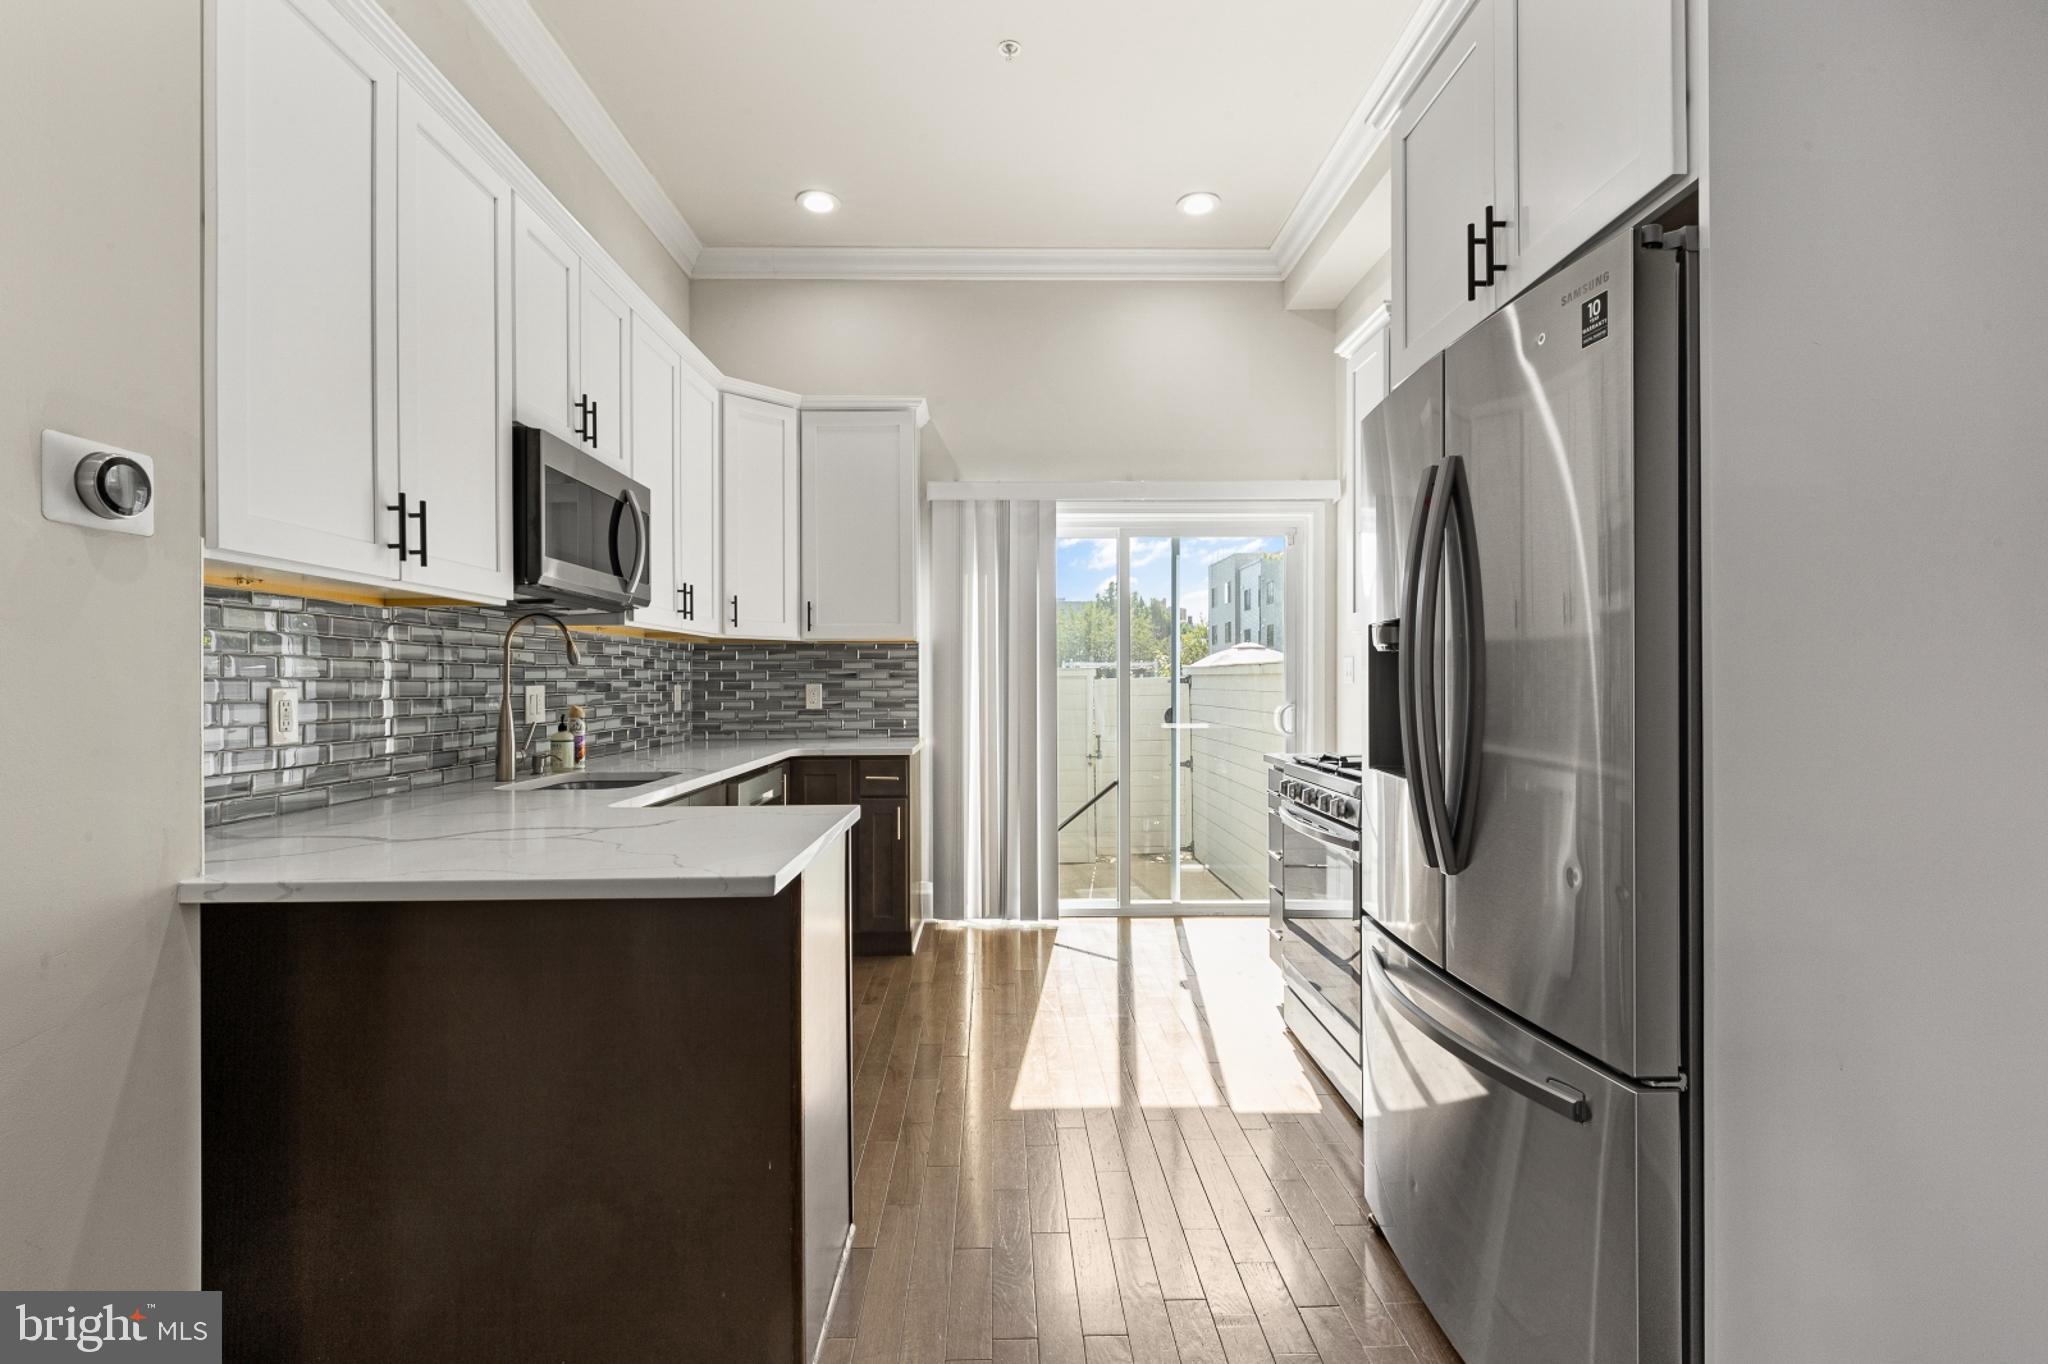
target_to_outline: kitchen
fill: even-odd
[[[226,1357],[1371,1360],[2028,1358],[2043,1185],[2027,1138],[2048,1111],[2003,1071],[2048,1037],[2031,999],[2045,778],[2039,578],[2042,284],[2010,272],[2002,227],[2048,209],[2004,154],[2048,145],[2033,82],[2048,24],[2018,0],[1972,0],[1936,26],[1902,10],[1421,0],[1246,22],[1232,11],[783,12],[538,0],[91,0],[10,8],[9,164],[26,193],[6,229],[14,487],[0,653],[21,744],[0,981],[0,1288],[48,1322],[144,1291],[209,1312]],[[1270,908],[1230,813],[1279,836]],[[1225,569],[1272,613],[1220,625]],[[458,1308],[509,1296],[546,1306],[481,1324]],[[1983,931],[1914,932],[1964,898]],[[1914,185],[1847,216],[1897,166]]]

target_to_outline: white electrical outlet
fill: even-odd
[[[269,745],[295,745],[301,742],[300,693],[295,687],[273,687],[268,690],[268,719]]]
[[[684,689],[679,683],[672,687],[672,709],[679,711],[685,708]]]
[[[528,685],[524,687],[523,707],[523,719],[525,724],[529,726],[546,718],[546,694],[544,685]]]
[[[823,689],[822,684],[814,683],[805,684],[804,698],[804,710],[823,710]]]

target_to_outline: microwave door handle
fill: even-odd
[[[636,554],[630,573],[620,569],[615,528],[613,543],[613,559],[615,572],[619,574],[622,585],[629,595],[638,588],[648,555],[648,517],[630,488],[621,493],[621,500],[632,513],[636,529]]]
[[[1463,592],[1464,686],[1465,717],[1461,738],[1463,750],[1460,766],[1459,807],[1454,818],[1448,818],[1453,843],[1444,868],[1447,873],[1458,873],[1469,866],[1478,810],[1480,769],[1483,759],[1483,730],[1486,702],[1486,644],[1478,544],[1466,462],[1460,455],[1448,458],[1451,511],[1456,516]]]
[[[1436,839],[1420,778],[1421,746],[1417,722],[1416,696],[1419,658],[1427,645],[1418,610],[1419,581],[1424,571],[1423,545],[1438,469],[1434,463],[1425,468],[1415,499],[1407,543],[1408,551],[1400,589],[1400,635],[1397,662],[1397,715],[1405,781],[1412,816],[1426,863],[1432,868],[1439,867]]]
[[[1398,986],[1380,947],[1375,946],[1364,958],[1374,994],[1388,1002],[1421,1032],[1464,1064],[1524,1097],[1545,1107],[1575,1123],[1589,1122],[1591,1107],[1583,1092],[1554,1078],[1537,1079],[1504,1057],[1498,1056],[1457,1034]]]

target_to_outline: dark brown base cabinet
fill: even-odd
[[[847,856],[828,851],[773,898],[208,906],[203,912],[203,1283],[222,1292],[231,1357],[281,1361],[738,1361],[803,1364],[817,1347],[851,1230]]]
[[[793,804],[858,804],[862,817],[853,832],[851,903],[854,952],[866,955],[910,953],[919,925],[911,891],[912,806],[910,799],[910,761],[902,757],[861,757],[853,758],[800,758],[791,763],[790,800]]]

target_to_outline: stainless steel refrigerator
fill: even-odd
[[[1469,1364],[1683,1360],[1694,1357],[1699,1326],[1698,650],[1695,403],[1697,258],[1689,231],[1627,230],[1585,250],[1406,380],[1365,420],[1361,523],[1373,537],[1368,759],[1361,826],[1366,1191],[1377,1222],[1422,1297]]]

